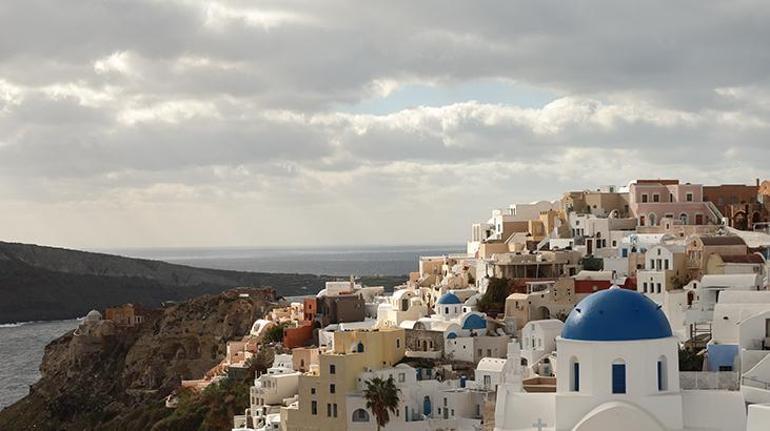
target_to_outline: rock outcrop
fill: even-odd
[[[207,295],[151,313],[141,325],[131,328],[118,327],[109,321],[90,322],[50,343],[46,348],[41,370],[43,378],[32,387],[28,396],[0,412],[0,430],[149,430],[172,414],[164,405],[165,397],[179,387],[180,380],[198,378],[221,361],[226,352],[226,342],[241,337],[249,332],[253,322],[264,315],[277,298],[273,289],[236,289],[217,295]]]

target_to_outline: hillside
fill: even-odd
[[[336,277],[307,274],[258,273],[197,268],[158,261],[132,258],[36,245],[0,242],[0,323],[39,320],[55,320],[82,316],[92,309],[130,302],[156,308],[163,301],[178,301],[209,293],[218,293],[237,286],[272,287],[282,296],[309,294],[320,290],[325,282],[337,279]],[[382,277],[374,279],[363,277],[365,283],[390,287],[401,282],[405,277]]]
[[[276,301],[275,293],[269,289],[238,289],[215,295],[206,295],[151,313],[145,322],[134,328],[119,328],[109,321],[102,321],[93,326],[83,325],[78,331],[66,334],[47,345],[41,367],[42,379],[30,387],[30,394],[16,403],[0,411],[0,430],[49,430],[53,431],[112,430],[225,430],[231,427],[232,416],[247,407],[248,381],[228,381],[220,387],[212,387],[212,396],[223,395],[216,402],[217,409],[207,409],[206,405],[196,405],[195,414],[180,418],[164,406],[164,398],[178,387],[181,379],[198,378],[224,358],[227,340],[239,339],[249,331],[253,322],[262,316]]]

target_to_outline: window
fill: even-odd
[[[329,387],[329,393],[332,394],[336,393],[336,388],[335,384],[330,384]]]
[[[626,363],[622,360],[615,360],[612,365],[612,394],[626,394]]]
[[[686,195],[686,201],[688,202],[692,202],[693,200],[693,193],[689,192]]]
[[[330,364],[329,369],[329,373],[332,374],[336,374],[336,366],[334,364]]]
[[[316,394],[316,388],[312,387],[311,387],[310,391],[311,395]]]
[[[445,307],[445,314],[449,314],[449,307]]]
[[[317,415],[317,401],[313,400],[312,402],[311,400],[311,414],[313,415]]]
[[[647,282],[643,282],[643,292],[646,293],[648,292],[648,284]]]
[[[338,415],[338,407],[337,403],[334,403],[333,406],[333,417],[335,417],[335,419]]]
[[[396,341],[396,345],[397,349],[400,348],[400,338],[397,338]]]
[[[327,417],[331,417],[331,404],[329,403],[327,403]]]
[[[674,197],[673,193],[670,193],[669,200],[669,202],[674,202]]]
[[[665,260],[664,261],[664,268],[665,270],[669,270],[669,260],[667,259]]]
[[[653,202],[658,203],[656,202],[660,202],[660,195],[656,193],[654,194],[653,195]]]
[[[661,283],[657,283],[656,285],[657,289],[657,293],[661,293]]]
[[[643,194],[641,195],[642,201],[642,203],[647,203],[648,201],[648,196],[647,194]]]
[[[369,422],[369,415],[367,411],[363,409],[357,409],[353,412],[352,417],[352,421],[355,422]]]
[[[572,365],[571,369],[572,373],[570,381],[570,391],[576,392],[580,392],[580,364],[574,357],[572,360]]]
[[[399,373],[398,378],[398,382],[402,383],[405,382],[405,373]]]
[[[657,383],[658,391],[664,391],[668,390],[667,371],[667,361],[665,356],[661,356],[657,362]]]

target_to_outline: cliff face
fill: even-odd
[[[119,328],[107,321],[86,325],[71,333],[64,335],[47,346],[41,367],[42,379],[32,387],[28,396],[0,412],[0,430],[149,430],[172,413],[164,405],[165,397],[178,387],[180,380],[199,378],[224,358],[227,340],[240,338],[250,330],[251,324],[268,310],[276,294],[270,289],[238,289],[218,295],[207,295],[158,311],[138,327],[127,329]],[[249,297],[241,297],[238,293],[249,293]]]
[[[283,296],[308,294],[319,291],[326,281],[333,281],[336,277],[307,274],[281,274],[232,271],[197,268],[156,261],[32,245],[0,242],[0,324],[23,321],[65,319],[83,316],[92,309],[102,309],[112,305],[131,302],[155,308],[163,301],[178,301],[209,293],[218,293],[230,288],[241,286],[276,287]],[[405,277],[386,277],[378,279],[363,279],[364,282],[382,284],[389,287],[401,282]]]

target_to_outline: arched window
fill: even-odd
[[[370,421],[369,414],[366,410],[360,408],[355,410],[354,411],[352,415],[352,421],[355,422],[368,422]]]
[[[665,356],[661,356],[657,362],[657,383],[658,391],[668,391],[667,366],[667,360]]]
[[[364,352],[364,347],[363,343],[360,342],[357,344],[356,351],[360,353]]]
[[[685,213],[681,213],[679,217],[682,224],[687,225],[688,223],[688,215]]]
[[[575,392],[580,392],[580,366],[579,362],[575,356],[570,359],[570,386],[569,390]]]
[[[620,359],[616,359],[612,365],[612,394],[626,394],[626,364],[624,360]]]
[[[656,214],[654,213],[650,213],[648,217],[648,225],[651,226],[655,226],[656,224]]]
[[[449,307],[445,307],[445,314],[447,314],[448,316],[449,312]]]

